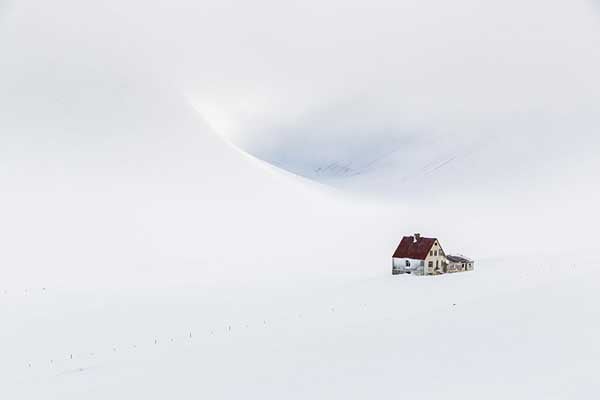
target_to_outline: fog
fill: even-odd
[[[545,241],[565,232],[579,231],[589,239],[572,238],[572,246],[588,246],[597,220],[600,82],[599,19],[594,3],[583,1],[509,1],[484,5],[477,1],[319,1],[295,2],[185,1],[3,1],[0,10],[0,178],[5,195],[1,200],[5,223],[1,233],[11,251],[5,260],[35,269],[36,254],[25,260],[20,254],[41,244],[59,258],[70,239],[82,244],[80,254],[103,253],[90,270],[122,254],[121,264],[134,263],[140,253],[156,245],[163,257],[186,254],[199,263],[191,236],[208,239],[217,253],[227,248],[227,232],[240,224],[231,216],[231,207],[245,228],[236,232],[238,241],[257,224],[264,224],[263,213],[276,208],[281,216],[320,201],[293,185],[281,187],[282,178],[252,158],[257,157],[276,166],[336,188],[341,199],[368,198],[384,211],[368,221],[374,226],[384,221],[388,205],[412,207],[410,221],[402,211],[392,212],[396,222],[437,228],[418,216],[437,213],[449,233],[466,240],[469,232],[459,232],[458,223],[501,240],[518,226]],[[332,212],[325,206],[296,217],[296,223],[307,227]],[[280,244],[280,221],[275,221],[267,236]],[[160,228],[174,208],[179,214],[168,231]],[[112,238],[110,231],[129,218],[128,227]],[[161,262],[159,256],[145,255],[141,263]],[[140,242],[131,249],[122,245],[133,237]],[[80,238],[82,232],[92,233],[93,244]],[[161,231],[160,238],[149,239],[144,233]],[[482,253],[494,247],[479,239]],[[154,210],[157,202],[165,201],[149,216],[138,209]],[[101,210],[85,222],[86,210]],[[220,220],[222,236],[212,233]],[[186,215],[197,224],[190,232]],[[102,251],[102,238],[111,238]],[[222,256],[207,257],[218,264]],[[270,171],[265,179],[257,171]],[[203,228],[203,217],[212,222]],[[67,263],[77,269],[75,258]]]
[[[313,178],[314,172],[332,165],[347,166],[352,173],[377,168],[375,161],[397,152],[409,164],[431,162],[414,156],[425,148],[448,153],[497,136],[525,140],[533,149],[552,135],[584,142],[572,151],[599,144],[594,135],[598,122],[600,56],[596,50],[600,37],[600,24],[594,3],[587,1],[507,1],[483,6],[480,2],[463,0],[449,4],[443,1],[343,1],[309,2],[169,1],[44,2],[23,0],[3,2],[1,25],[3,54],[1,68],[3,132],[18,131],[24,115],[87,118],[113,101],[124,102],[133,93],[150,98],[149,89],[191,104],[212,128],[252,154],[297,173]],[[62,138],[95,143],[110,133],[105,130],[65,129],[60,133],[28,129],[26,136]],[[504,158],[545,157],[539,152],[515,152],[503,148]],[[561,125],[561,132],[548,132],[547,125]],[[553,140],[552,148],[561,149],[562,140]],[[18,123],[8,125],[14,116]],[[129,95],[118,94],[127,88]]]
[[[0,0],[0,385],[0,399],[191,398],[369,398],[455,398],[595,398],[599,355],[597,232],[600,198],[600,25],[598,1],[474,0],[276,0]],[[391,274],[390,259],[401,237],[416,232],[439,239],[445,252],[475,259],[475,271],[423,277]]]

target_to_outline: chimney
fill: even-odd
[[[421,234],[420,233],[416,233],[414,234],[415,242],[416,242],[420,240],[421,236]]]

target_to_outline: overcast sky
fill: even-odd
[[[543,140],[549,133],[540,127],[552,120],[565,127],[571,122],[587,129],[569,130],[568,136],[591,142],[589,128],[598,128],[600,20],[594,3],[586,0],[562,1],[509,0],[500,2],[423,0],[325,1],[292,1],[172,0],[68,1],[3,0],[0,7],[0,43],[3,54],[0,64],[0,95],[5,127],[13,120],[11,132],[19,131],[25,116],[50,114],[63,122],[86,117],[130,96],[148,99],[158,93],[190,102],[212,128],[244,149],[270,161],[301,171],[337,161],[365,164],[392,151],[418,146],[445,146],[448,142],[470,144],[483,135],[525,135],[532,141]],[[75,135],[91,140],[109,134],[101,129],[79,129]],[[50,133],[25,129],[33,138]]]

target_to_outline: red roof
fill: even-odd
[[[430,250],[437,239],[433,238],[429,238],[419,237],[416,241],[414,236],[406,236],[402,238],[402,239],[393,256],[393,258],[408,258],[412,259],[425,260]]]

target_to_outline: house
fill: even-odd
[[[447,255],[448,263],[448,272],[472,271],[474,267],[474,261],[462,256],[451,255]]]
[[[404,236],[393,255],[393,274],[409,273],[419,275],[428,275],[446,272],[447,266],[447,261],[444,251],[437,238],[426,238],[417,233],[413,236]]]
[[[417,233],[413,236],[407,236],[403,237],[392,257],[392,271],[393,275],[400,274],[431,275],[462,271],[473,270],[474,262],[464,257],[454,256],[447,256],[437,238],[426,238]]]

